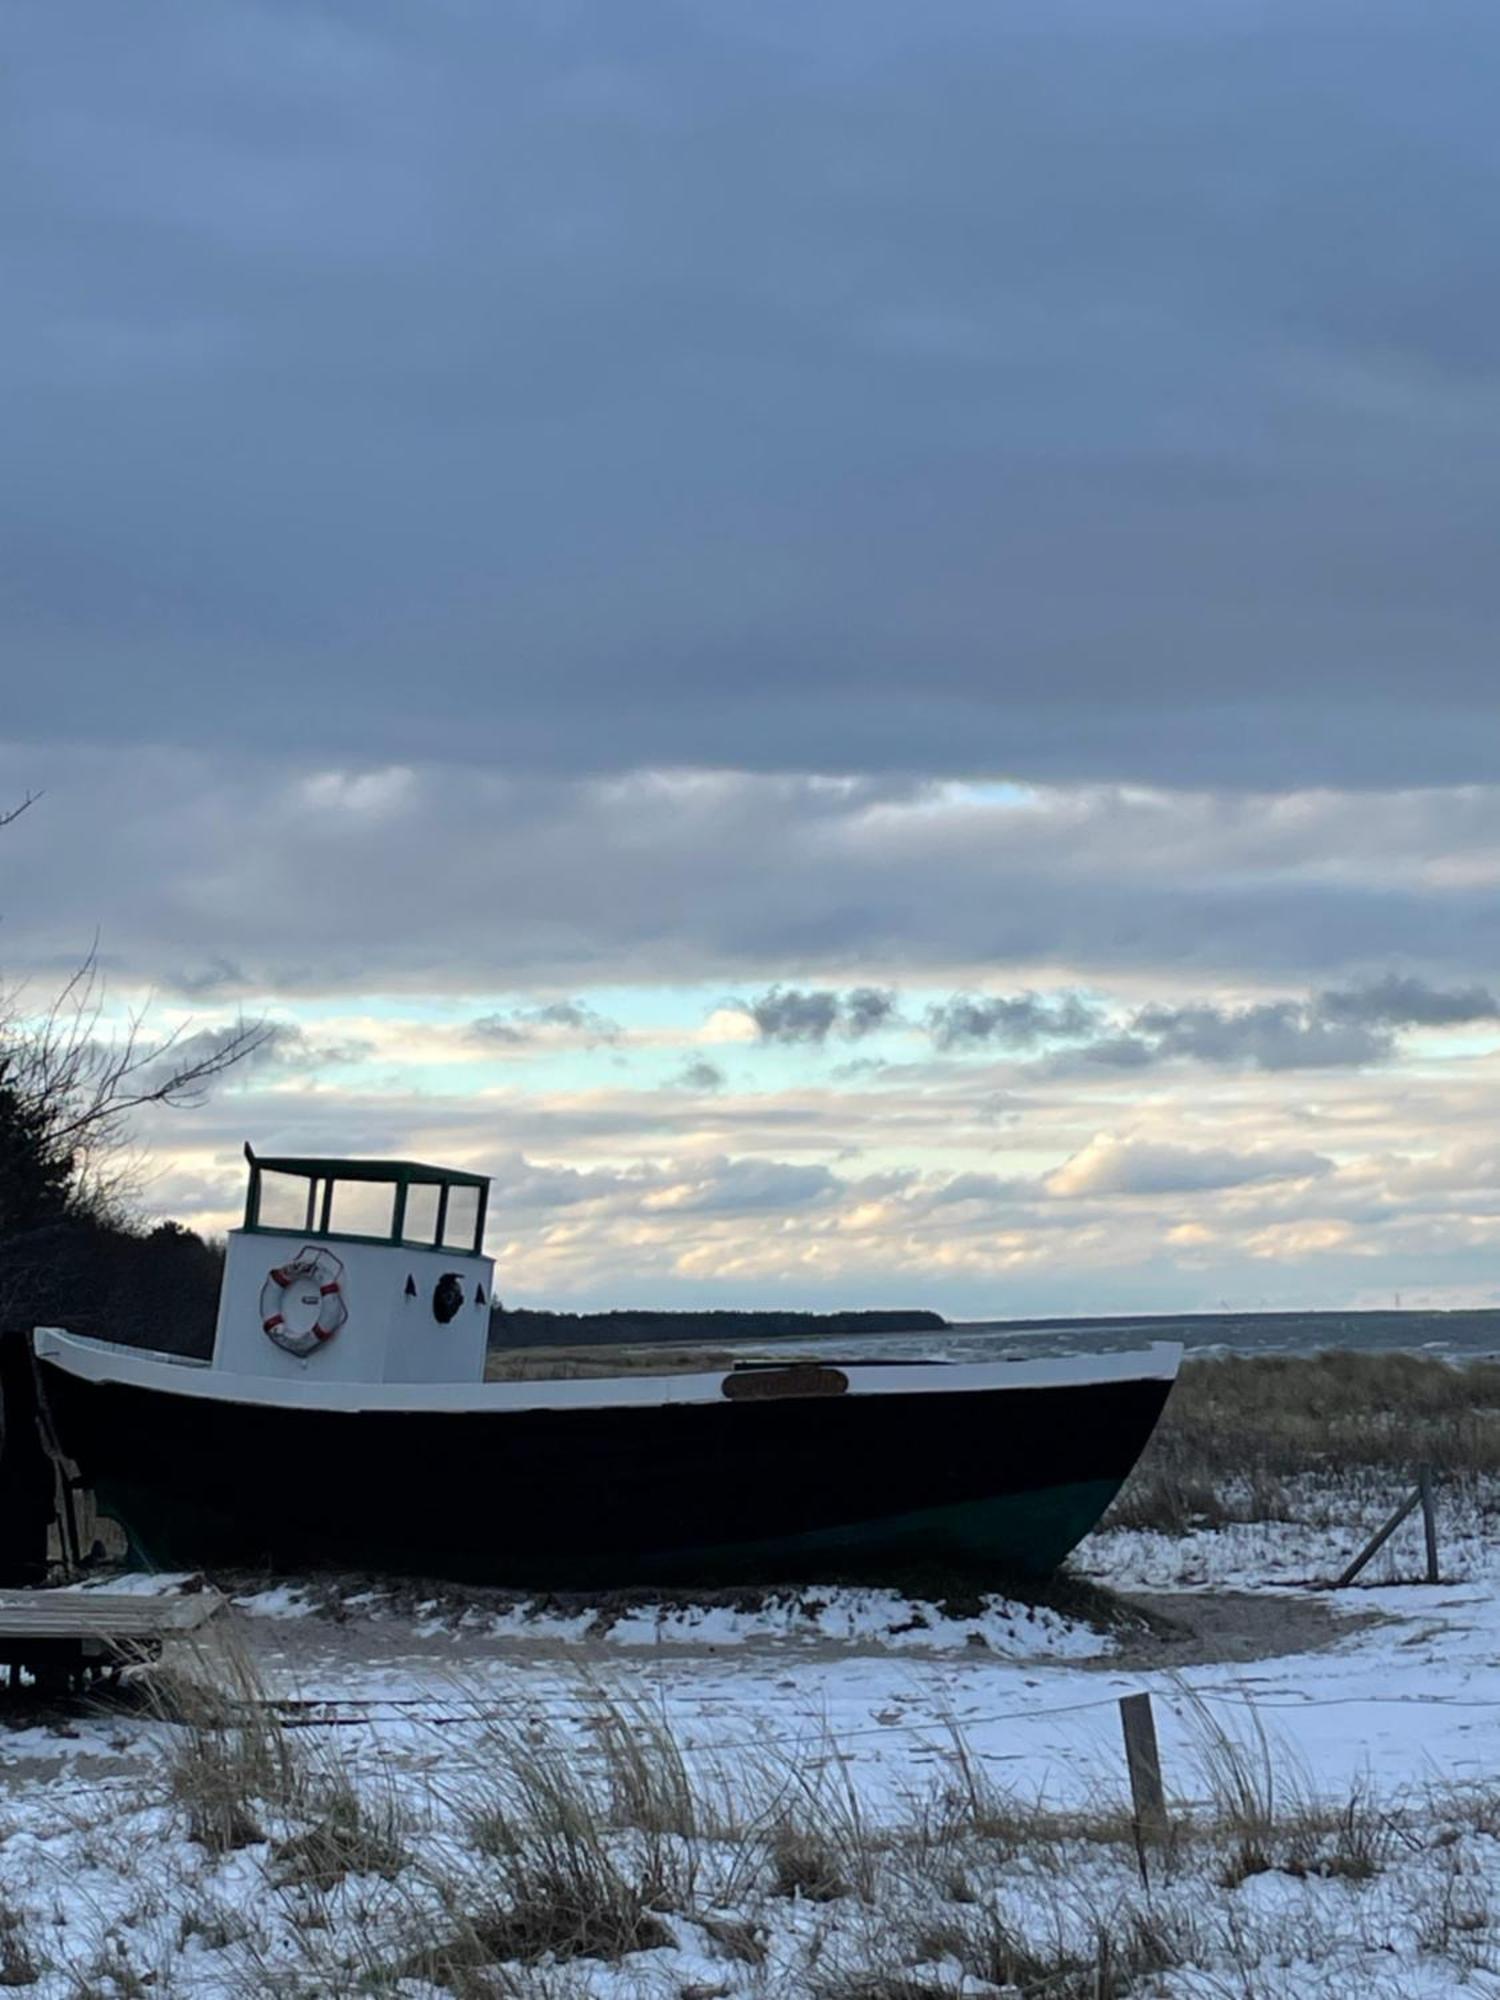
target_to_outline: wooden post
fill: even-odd
[[[1419,1469],[1419,1493],[1423,1517],[1426,1551],[1426,1581],[1432,1585],[1440,1581],[1432,1469],[1424,1463]]]
[[[1414,1490],[1384,1525],[1335,1581],[1334,1588],[1343,1588],[1350,1584],[1402,1523],[1422,1501],[1422,1488]]]
[[[1150,1694],[1140,1693],[1120,1698],[1120,1709],[1132,1801],[1133,1823],[1142,1882],[1148,1887],[1145,1842],[1164,1839],[1169,1829]]]

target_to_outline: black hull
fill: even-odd
[[[234,1402],[82,1377],[44,1359],[40,1368],[63,1446],[144,1561],[158,1568],[362,1569],[531,1586],[887,1573],[924,1567],[1048,1575],[1104,1511],[1143,1448],[1171,1386],[1159,1377],[1037,1387],[563,1409],[355,1412]]]

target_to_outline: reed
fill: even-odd
[[[791,1744],[709,1754],[690,1749],[659,1710],[586,1696],[551,1718],[476,1687],[462,1736],[443,1735],[440,1761],[407,1763],[377,1741],[337,1766],[315,1732],[284,1729],[231,1645],[217,1687],[180,1674],[153,1727],[163,1739],[162,1782],[138,1804],[111,1793],[158,1844],[99,1836],[100,1851],[119,1851],[119,1884],[96,1928],[50,1929],[41,1899],[0,1905],[0,1985],[53,1980],[49,1993],[203,1992],[300,1996],[414,1991],[569,2000],[608,1989],[645,1996],[795,1994],[826,2000],[947,2000],[980,1990],[1061,2000],[1142,2000],[1155,1991],[1260,1994],[1257,1969],[1335,1949],[1309,1922],[1308,1910],[1395,1911],[1444,1976],[1461,1970],[1477,1988],[1493,1959],[1482,1874],[1500,1809],[1484,1787],[1384,1808],[1358,1790],[1342,1800],[1315,1800],[1292,1759],[1250,1711],[1229,1727],[1221,1705],[1188,1702],[1195,1753],[1176,1759],[1172,1838],[1153,1848],[1145,1887],[1120,1768],[1107,1767],[1087,1808],[1062,1812],[1012,1794],[956,1721],[927,1745],[930,1777],[873,1811],[834,1730]],[[1319,1887],[1299,1909],[1247,1883],[1270,1874]],[[163,1806],[194,1843],[160,1841]]]
[[[1337,1482],[1410,1475],[1422,1462],[1451,1477],[1485,1481],[1500,1473],[1500,1364],[1488,1361],[1454,1364],[1429,1356],[1336,1350],[1310,1356],[1228,1356],[1185,1361],[1158,1428],[1103,1525],[1177,1533],[1239,1521],[1287,1520],[1295,1511],[1287,1483],[1312,1475]]]

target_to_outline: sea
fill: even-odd
[[[1424,1354],[1452,1361],[1500,1358],[1500,1309],[1459,1309],[1444,1311],[1408,1310],[1195,1314],[1090,1320],[1070,1319],[951,1323],[947,1328],[862,1336],[854,1343],[847,1336],[797,1342],[798,1346],[825,1354],[858,1352],[859,1359],[979,1361],[1113,1353],[1143,1348],[1154,1341],[1179,1341],[1189,1355],[1306,1355],[1333,1349]]]

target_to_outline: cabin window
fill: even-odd
[[[336,1180],[327,1185],[330,1197],[325,1210],[319,1209],[320,1228],[338,1234],[361,1236],[390,1240],[393,1234],[395,1189],[391,1183]]]
[[[465,1251],[478,1250],[479,1190],[473,1186],[451,1185],[446,1189],[447,1199],[443,1222],[441,1247]]]
[[[436,1244],[440,1191],[438,1184],[422,1183],[408,1185],[404,1224],[402,1234],[404,1241],[412,1245],[431,1246]]]
[[[258,1225],[262,1229],[302,1233],[317,1226],[317,1183],[301,1176],[265,1171],[260,1178]]]

